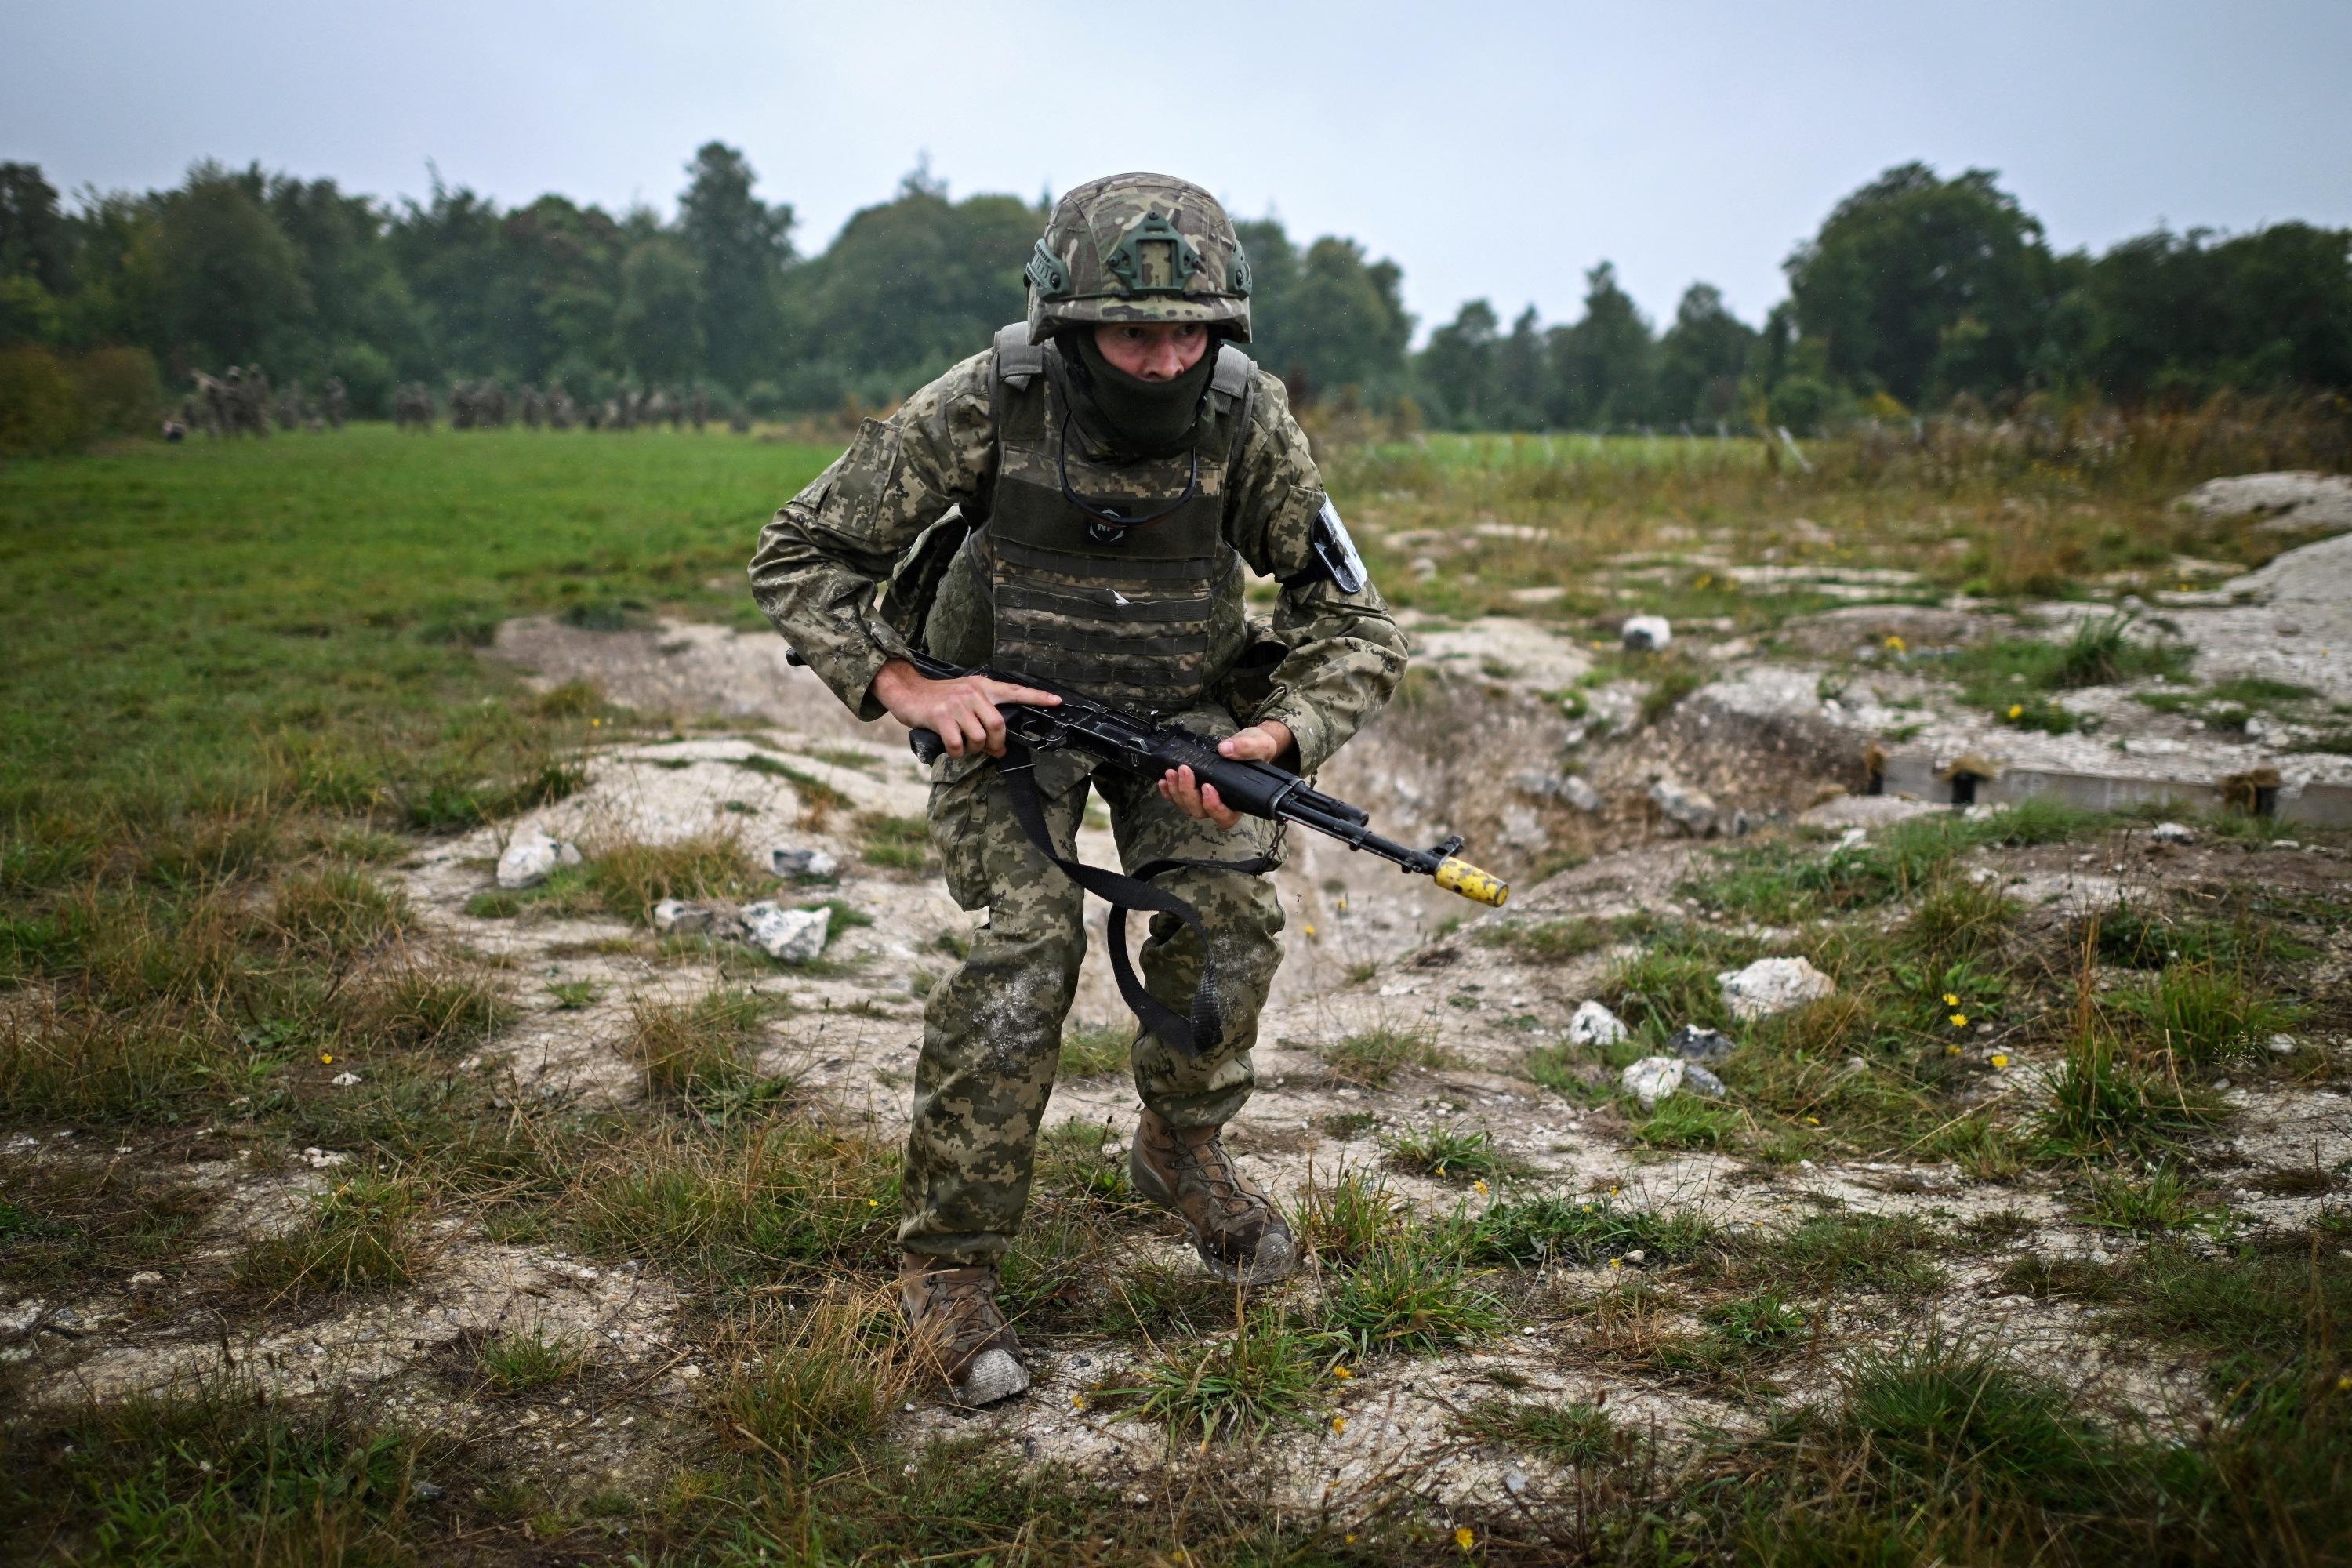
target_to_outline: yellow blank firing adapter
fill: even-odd
[[[1433,876],[1437,885],[1470,900],[1490,907],[1500,908],[1506,903],[1509,890],[1507,885],[1494,875],[1458,858],[1449,857],[1441,861]]]

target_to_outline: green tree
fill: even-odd
[[[691,179],[680,198],[680,236],[698,264],[703,289],[702,321],[710,373],[730,388],[740,389],[773,372],[783,347],[780,291],[782,271],[793,258],[789,235],[795,217],[790,205],[768,205],[752,194],[756,176],[740,151],[714,141],[702,146],[688,167]]]
[[[1983,169],[1944,181],[1922,163],[1894,167],[1838,204],[1817,235],[1785,262],[1799,334],[1820,342],[1832,374],[1864,391],[1883,388],[1908,405],[1964,392],[1986,397],[2024,383],[2051,301],[2052,265],[2041,226]]]
[[[1480,429],[1496,416],[1502,401],[1497,373],[1497,337],[1499,320],[1489,301],[1480,299],[1464,303],[1452,322],[1434,330],[1419,361],[1418,375],[1427,401],[1444,423],[1458,429]]]
[[[160,321],[170,356],[187,364],[216,366],[265,359],[300,326],[311,307],[299,254],[267,210],[262,198],[263,181],[257,168],[238,174],[208,161],[193,168],[185,186],[162,199],[157,256]]]
[[[1496,353],[1497,405],[1488,424],[1498,428],[1532,429],[1549,426],[1550,398],[1549,343],[1538,322],[1538,313],[1530,303],[1514,321],[1510,334],[1500,342]]]
[[[1310,245],[1286,305],[1283,341],[1298,370],[1285,374],[1304,399],[1349,387],[1375,391],[1393,387],[1401,374],[1412,325],[1397,297],[1394,281],[1381,265],[1367,264],[1362,247],[1353,240],[1326,237]]]
[[[1739,390],[1759,335],[1726,310],[1720,291],[1709,284],[1695,282],[1686,289],[1677,308],[1675,321],[1660,341],[1657,355],[1657,408],[1661,419],[1710,421],[1733,419],[1739,412]]]
[[[52,295],[69,287],[72,230],[60,208],[58,192],[46,181],[37,164],[9,162],[0,163],[0,278],[27,276]]]
[[[620,345],[630,370],[648,383],[672,384],[688,381],[701,372],[704,355],[702,283],[691,252],[674,237],[656,235],[636,245],[624,264],[622,297],[615,321]]]
[[[1617,281],[1612,264],[1604,260],[1588,272],[1584,315],[1575,325],[1552,334],[1553,422],[1562,426],[1603,429],[1648,420],[1654,416],[1654,344],[1650,324]]]

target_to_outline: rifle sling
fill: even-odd
[[[1223,1023],[1214,958],[1199,910],[1184,899],[1150,884],[1149,879],[1177,868],[1204,868],[1257,876],[1275,863],[1269,855],[1234,862],[1169,858],[1148,863],[1130,876],[1062,857],[1052,843],[1035,780],[1034,758],[1026,742],[1009,734],[1000,769],[1014,817],[1034,847],[1074,882],[1111,905],[1108,926],[1110,963],[1120,994],[1145,1028],[1188,1057],[1199,1057],[1223,1038]],[[1150,994],[1134,970],[1127,947],[1125,917],[1130,909],[1170,915],[1182,922],[1201,943],[1202,967],[1187,1019]]]

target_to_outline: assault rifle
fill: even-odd
[[[1441,887],[1489,907],[1501,907],[1508,897],[1507,883],[1456,857],[1464,840],[1453,836],[1428,849],[1416,849],[1372,833],[1366,811],[1310,786],[1296,773],[1265,762],[1230,759],[1219,754],[1214,739],[1178,726],[1157,723],[1029,676],[994,668],[964,668],[917,651],[908,657],[920,674],[937,680],[972,675],[1054,692],[1063,700],[1058,707],[1000,704],[1008,733],[1032,751],[1074,750],[1140,778],[1156,780],[1178,766],[1189,766],[1199,783],[1214,786],[1224,805],[1244,814],[1311,829],[1399,866],[1407,874],[1429,876]],[[927,728],[910,733],[911,750],[927,763],[944,753],[940,738]]]

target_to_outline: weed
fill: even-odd
[[[491,978],[457,964],[428,962],[412,964],[380,976],[354,989],[341,1005],[345,1026],[357,1039],[396,1050],[415,1050],[454,1055],[492,1040],[517,1015],[499,986]]]
[[[559,1010],[580,1010],[591,1007],[602,996],[602,987],[591,981],[568,981],[552,983],[548,989]]]
[[[1463,1183],[1492,1178],[1498,1180],[1522,1173],[1524,1164],[1496,1148],[1489,1132],[1433,1124],[1429,1128],[1400,1134],[1389,1143],[1390,1158],[1403,1169]]]
[[[1534,922],[1510,922],[1482,927],[1475,939],[1483,946],[1506,947],[1530,959],[1545,963],[1556,963],[1597,952],[1621,940],[1616,923],[1589,916]]]
[[[1606,1200],[1579,1202],[1559,1196],[1548,1195],[1495,1205],[1480,1215],[1459,1223],[1455,1246],[1467,1261],[1531,1266],[1552,1259],[1589,1267],[1638,1249],[1661,1264],[1691,1258],[1717,1239],[1717,1228],[1695,1213],[1622,1208]]]
[[[853,1303],[827,1299],[802,1310],[763,1319],[755,1325],[744,1361],[717,1393],[716,1406],[726,1436],[750,1444],[803,1476],[822,1475],[837,1468],[878,1436],[899,1394],[914,1386],[918,1373],[904,1356],[896,1322],[876,1323],[870,1314]]]
[[[877,811],[861,813],[856,820],[860,855],[868,864],[885,868],[914,872],[921,871],[929,861],[929,837],[928,820],[919,816],[900,816]]]
[[[576,1341],[552,1331],[541,1322],[524,1328],[510,1329],[480,1342],[476,1351],[475,1364],[486,1385],[501,1394],[528,1393],[565,1382],[576,1375],[586,1363],[585,1352]]]
[[[2301,1010],[2274,1000],[2237,974],[2192,964],[2177,964],[2164,969],[2150,984],[2118,993],[2114,999],[2122,1012],[2139,1022],[2151,1044],[2192,1067],[2202,1068],[2261,1053],[2269,1036],[2292,1028],[2301,1021]]]
[[[1065,1080],[1075,1080],[1097,1077],[1127,1068],[1136,1030],[1132,1025],[1076,1023],[1064,1028],[1056,1076]]]
[[[2223,1107],[2212,1097],[2184,1087],[2176,1076],[2160,1075],[2137,1066],[2104,1037],[2095,1034],[2071,1043],[2063,1060],[2050,1075],[2037,1120],[2043,1140],[2058,1152],[2081,1157],[2101,1152],[2109,1156],[2156,1148],[2206,1129],[2220,1118]]]
[[[1934,1289],[1943,1279],[1943,1270],[1931,1259],[1944,1241],[1923,1219],[1908,1215],[1832,1214],[1811,1216],[1780,1235],[1756,1241],[1738,1273],[1774,1285],[1798,1285],[1823,1292],[1843,1288],[1867,1288],[1916,1296]]]
[[[1372,1250],[1325,1297],[1325,1318],[1361,1358],[1386,1352],[1417,1355],[1470,1343],[1499,1332],[1505,1321],[1500,1306],[1453,1261],[1444,1237],[1411,1232]]]
[[[2091,1224],[2143,1234],[2195,1226],[2207,1228],[2226,1218],[2226,1212],[2195,1203],[2190,1187],[2173,1166],[2158,1164],[2143,1182],[2135,1183],[2120,1175],[2095,1179],[2090,1183],[2088,1214]]]
[[[1610,1463],[1631,1447],[1630,1436],[1600,1404],[1575,1401],[1543,1405],[1491,1398],[1472,1405],[1455,1418],[1454,1430],[1479,1441],[1503,1446],[1559,1464],[1580,1468]]]
[[[1653,1147],[1670,1149],[1719,1148],[1733,1139],[1746,1125],[1746,1117],[1735,1107],[1687,1094],[1676,1094],[1662,1100],[1636,1127],[1634,1136]]]
[[[1717,1303],[1702,1313],[1702,1321],[1711,1324],[1716,1334],[1727,1342],[1752,1350],[1777,1346],[1810,1331],[1811,1320],[1804,1311],[1787,1301],[1779,1291],[1769,1289],[1757,1294]]]
[[[1320,1260],[1343,1266],[1357,1263],[1398,1237],[1406,1223],[1406,1204],[1390,1191],[1384,1179],[1360,1171],[1343,1170],[1328,1184],[1309,1180],[1299,1199],[1296,1215],[1299,1236]]]
[[[1371,1088],[1384,1087],[1399,1070],[1410,1067],[1433,1068],[1446,1065],[1450,1059],[1438,1045],[1434,1030],[1427,1027],[1406,1028],[1385,1025],[1344,1037],[1324,1047],[1320,1057],[1342,1080]]]
[[[307,1213],[289,1230],[251,1243],[235,1267],[239,1286],[276,1300],[396,1287],[415,1282],[423,1262],[422,1203],[415,1184],[399,1177],[355,1176],[310,1199]]]
[[[1259,1436],[1276,1427],[1312,1425],[1314,1410],[1330,1386],[1329,1370],[1346,1348],[1331,1335],[1303,1329],[1280,1309],[1240,1312],[1231,1335],[1174,1352],[1149,1369],[1142,1383],[1138,1415],[1166,1424],[1172,1436],[1206,1444],[1215,1439]]]
[[[620,1044],[624,1054],[642,1066],[649,1092],[679,1098],[707,1110],[730,1110],[775,1097],[790,1088],[786,1080],[759,1080],[747,1058],[758,1047],[773,1007],[771,1000],[755,992],[720,988],[685,1003],[642,1002],[635,1008],[628,1031]]]

